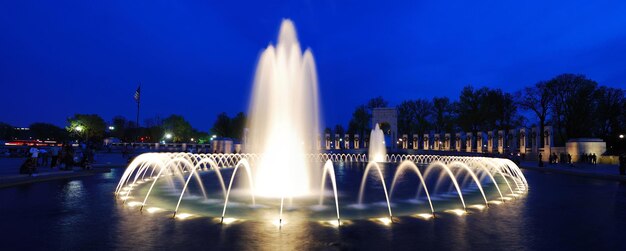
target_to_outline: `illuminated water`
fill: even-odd
[[[249,110],[250,117],[248,127],[246,151],[260,154],[264,156],[255,167],[255,193],[260,196],[278,198],[285,197],[289,198],[294,197],[311,195],[312,188],[309,162],[304,159],[303,155],[313,153],[319,131],[318,92],[317,76],[313,55],[309,49],[302,52],[298,40],[294,24],[289,20],[283,20],[276,45],[270,45],[261,53],[256,72],[252,97]]]
[[[529,183],[530,190],[524,196],[483,210],[470,209],[468,215],[458,216],[453,213],[438,213],[437,218],[426,220],[418,217],[404,216],[394,217],[394,224],[386,225],[371,219],[353,220],[339,228],[320,221],[290,221],[279,229],[267,221],[243,221],[230,224],[218,224],[216,218],[199,217],[173,221],[170,213],[142,213],[136,208],[125,206],[111,195],[125,169],[114,169],[112,173],[71,180],[60,180],[0,189],[0,226],[3,230],[0,240],[3,250],[154,250],[197,250],[212,249],[245,250],[341,249],[356,250],[413,249],[465,250],[624,250],[626,246],[622,239],[626,232],[626,186],[615,181],[604,181],[557,174],[547,174],[529,171],[524,173]],[[357,165],[337,165],[337,182],[357,191],[363,169]],[[413,187],[398,186],[392,198],[407,198],[415,192]],[[392,177],[396,169],[392,166],[383,170],[386,177]],[[379,193],[372,193],[372,201],[384,200]],[[221,189],[219,184],[213,184],[215,189]],[[330,198],[327,205],[332,205]]]

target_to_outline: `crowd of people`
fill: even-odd
[[[57,144],[46,147],[39,147],[35,145],[31,146],[28,152],[28,157],[24,162],[20,168],[20,173],[32,175],[37,172],[37,168],[42,167],[48,167],[52,169],[57,168],[60,170],[73,170],[74,166],[78,166],[84,169],[90,169],[91,165],[94,161],[95,149],[89,145],[85,144],[81,144],[79,148],[75,149],[71,144],[64,143],[59,145]]]

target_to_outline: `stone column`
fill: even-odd
[[[519,131],[519,145],[520,153],[525,154],[526,154],[527,146],[527,137],[526,128],[521,128]]]
[[[544,148],[550,148],[554,146],[553,141],[553,131],[551,126],[544,126],[544,130],[543,134],[544,140],[543,139],[544,144]]]
[[[497,144],[498,153],[502,154],[504,153],[505,141],[505,134],[504,130],[499,130],[498,133],[498,139]]]
[[[476,148],[478,153],[483,153],[484,151],[484,143],[485,133],[483,132],[477,132],[476,139]]]
[[[462,145],[462,133],[458,132],[460,133],[456,133],[455,138],[455,151],[461,151]]]
[[[354,149],[359,149],[360,145],[359,138],[360,140],[359,134],[354,134]]]
[[[419,143],[418,136],[417,134],[413,134],[412,143],[412,148],[413,150],[417,150],[418,149],[418,145]]]
[[[326,133],[325,136],[325,148],[326,150],[330,150],[331,148],[331,141],[330,134]]]
[[[423,149],[425,150],[429,150],[430,148],[429,141],[430,143],[429,134],[424,134],[423,139]]]
[[[451,150],[451,137],[450,133],[445,133],[444,136],[444,150],[448,151]]]
[[[473,133],[469,132],[467,134],[466,132],[465,143],[466,152],[471,152],[473,151],[472,146],[473,137]]]
[[[531,142],[532,153],[538,153],[539,143],[539,135],[538,128],[536,127],[532,127],[531,130],[530,140]]]
[[[369,146],[369,137],[367,133],[364,136],[363,144],[363,148],[368,148]]]
[[[336,150],[340,150],[341,148],[340,139],[341,139],[339,134],[335,134],[334,141],[334,149]]]
[[[407,134],[403,134],[402,137],[402,149],[406,149],[404,150],[408,149],[408,136]]]
[[[487,132],[487,140],[488,138],[487,145],[487,152],[492,154],[494,145],[495,139],[493,133],[491,130]]]
[[[344,137],[344,149],[350,149],[350,139],[349,134],[345,134]]]
[[[518,147],[518,139],[517,130],[515,129],[511,129],[508,134],[507,137],[507,147],[508,147],[510,152],[513,153],[515,153],[519,152]]]
[[[441,150],[441,140],[440,135],[441,134],[438,133],[434,134],[433,147],[434,145],[433,149],[436,150]]]

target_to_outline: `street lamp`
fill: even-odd
[[[75,129],[76,131],[81,132],[83,129],[83,127],[79,125],[80,126],[76,126]]]
[[[113,126],[109,126],[108,129],[111,130],[115,130],[115,127]]]
[[[172,134],[171,133],[167,133],[166,135],[165,133],[165,138],[167,139],[171,139],[172,138]]]
[[[620,134],[619,137],[620,139],[624,139],[624,134]]]

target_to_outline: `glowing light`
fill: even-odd
[[[281,227],[281,226],[286,224],[287,222],[284,220],[281,221],[280,219],[277,219],[271,222],[274,226]]]
[[[137,201],[132,201],[125,203],[130,207],[134,207],[143,205],[142,204],[142,203]]]
[[[330,220],[326,221],[320,221],[320,225],[321,224],[326,226],[337,227],[341,226],[345,224],[345,222],[336,220]]]
[[[502,204],[502,201],[497,201],[493,200],[495,201],[490,201],[489,203],[497,205]]]
[[[172,134],[171,133],[167,133],[166,135],[165,133],[165,138],[167,139],[171,139],[172,138]]]
[[[151,207],[149,208],[148,208],[145,210],[149,213],[154,213],[158,212],[163,211],[163,209],[155,207]]]
[[[623,133],[622,135],[621,133],[619,136],[620,139],[623,139],[624,137]]]
[[[374,220],[378,222],[388,226],[389,225],[393,222],[392,221],[389,217],[382,217],[380,218],[375,218]]]
[[[79,132],[83,130],[83,127],[81,126],[77,126],[76,125],[75,130]]]
[[[239,220],[235,218],[223,218],[223,220],[221,222],[224,224],[231,224]]]
[[[482,209],[486,208],[486,206],[481,204],[478,204],[469,206],[470,208],[474,208],[480,210],[484,210]]]
[[[414,215],[416,217],[421,218],[427,220],[428,220],[434,217],[434,215],[432,214],[423,213]]]
[[[113,126],[109,126],[108,129],[111,130],[115,130],[115,127]]]
[[[458,216],[462,216],[466,214],[465,210],[461,209],[452,209],[450,210],[446,210],[445,212],[456,214]]]
[[[129,200],[127,199],[131,198],[133,197],[126,196],[121,196],[123,197],[119,197],[123,200]]]
[[[189,218],[193,216],[192,214],[186,213],[179,213],[177,214],[176,214],[175,218],[182,220],[188,219]]]

